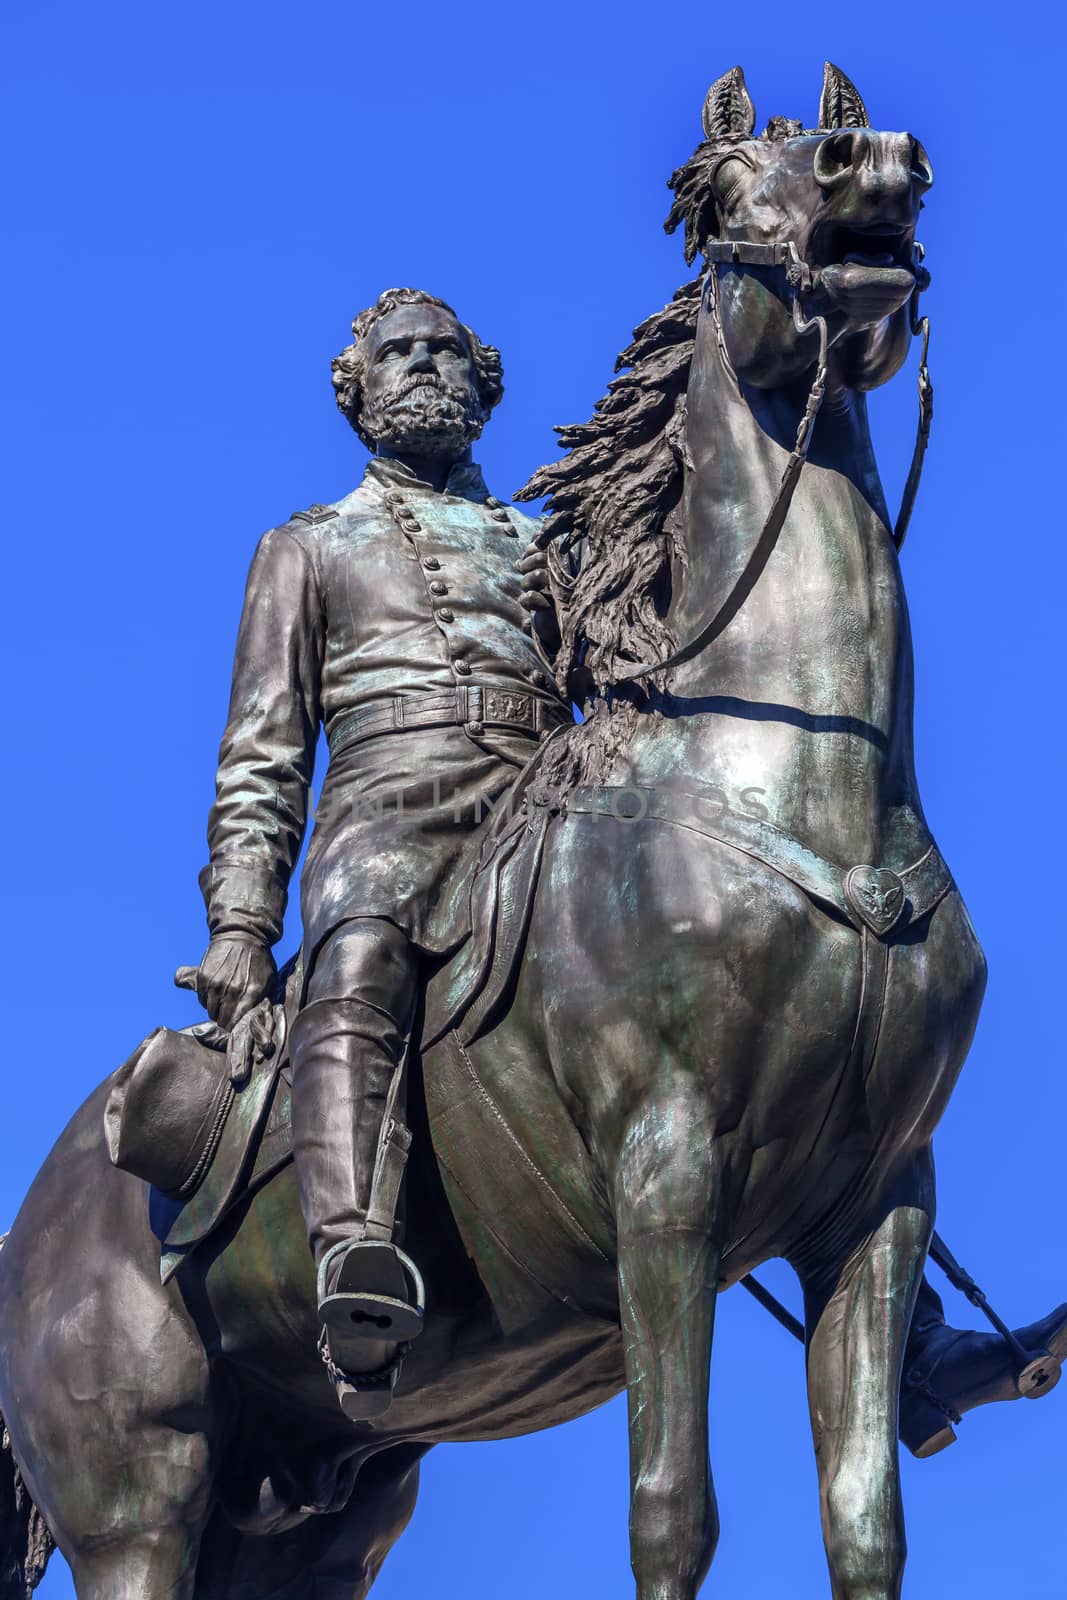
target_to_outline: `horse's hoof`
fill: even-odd
[[[913,1454],[919,1459],[927,1459],[939,1453],[957,1441],[957,1434],[951,1425],[942,1420],[942,1425],[938,1428],[924,1441],[913,1450]]]
[[[899,1426],[900,1439],[918,1459],[926,1459],[938,1453],[955,1442],[957,1437],[951,1422],[942,1409],[918,1391],[904,1391],[901,1395]]]
[[[1015,1339],[1030,1358],[1019,1371],[1011,1347],[1000,1335],[955,1330],[940,1323],[923,1336],[923,1345],[902,1383],[900,1437],[916,1455],[926,1458],[952,1441],[936,1442],[940,1433],[952,1434],[945,1421],[959,1421],[963,1414],[990,1403],[1028,1398],[1037,1399],[1049,1394],[1059,1381],[1063,1362],[1067,1357],[1067,1304],[1038,1322],[1015,1331]]]

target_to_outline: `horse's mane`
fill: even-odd
[[[566,456],[538,470],[516,496],[521,500],[548,495],[546,531],[563,644],[557,662],[561,685],[579,660],[599,690],[607,685],[618,668],[629,662],[663,659],[674,648],[663,615],[665,572],[678,549],[672,517],[682,495],[684,410],[701,284],[697,279],[678,290],[669,304],[635,329],[633,342],[618,359],[615,377],[588,423],[557,428]],[[581,565],[573,575],[564,557],[578,547]]]
[[[684,559],[678,524],[685,460],[685,404],[701,296],[702,274],[680,287],[668,304],[634,329],[633,340],[618,358],[615,376],[587,423],[556,428],[565,457],[538,470],[515,496],[520,501],[548,496],[544,534],[562,640],[556,661],[557,681],[563,692],[578,668],[597,691],[592,741],[582,739],[581,777],[593,778],[613,752],[626,743],[635,721],[635,703],[643,694],[636,685],[610,689],[618,669],[635,662],[664,660],[678,644],[666,621],[672,561]],[[705,141],[669,181],[676,198],[665,226],[668,233],[685,224],[685,260],[691,263],[717,221],[708,177],[724,141]]]

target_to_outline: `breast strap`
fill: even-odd
[[[762,819],[730,810],[714,792],[699,794],[664,788],[608,786],[580,786],[565,798],[566,813],[613,817],[624,825],[647,819],[667,822],[717,840],[782,874],[815,900],[833,908],[853,926],[882,940],[931,912],[953,886],[952,875],[934,842],[922,856],[901,871],[861,864],[842,868]]]

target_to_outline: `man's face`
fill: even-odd
[[[377,446],[396,453],[458,459],[481,431],[485,418],[477,390],[471,351],[464,330],[448,312],[428,304],[400,306],[377,322],[368,334],[360,420],[363,431]]]

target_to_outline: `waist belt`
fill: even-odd
[[[916,861],[898,873],[887,868],[862,864],[843,869],[763,820],[730,811],[716,797],[673,790],[638,787],[585,786],[575,789],[565,801],[567,812],[614,816],[622,824],[650,818],[682,826],[724,843],[784,875],[813,897],[841,913],[853,926],[881,940],[931,911],[953,886],[953,878],[935,843]]]
[[[480,685],[457,685],[452,691],[399,695],[370,703],[342,716],[332,727],[328,736],[331,757],[374,736],[404,729],[440,726],[462,726],[469,735],[479,737],[492,727],[520,732],[536,739],[544,730],[569,720],[569,710],[561,703],[522,692]]]

